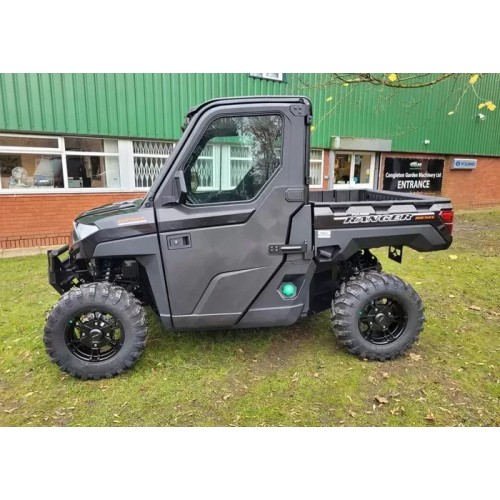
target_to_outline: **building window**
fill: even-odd
[[[375,161],[375,153],[353,152],[335,153],[334,180],[334,189],[365,188],[369,188],[373,187],[373,181]]]
[[[121,186],[118,150],[118,140],[75,137],[65,137],[65,146],[68,186],[70,188],[120,188]]]
[[[282,73],[250,73],[250,76],[257,78],[265,79],[270,80],[284,82],[285,80],[284,75],[286,74]]]
[[[34,189],[47,188],[52,189],[64,187],[63,163],[62,145],[58,138],[29,136],[18,136],[0,135],[0,189]]]
[[[135,188],[150,188],[155,179],[165,165],[168,158],[172,152],[176,144],[172,142],[150,141],[133,141],[133,155],[135,183]]]
[[[324,151],[320,149],[310,149],[310,177],[311,181],[310,188],[323,188],[323,177],[324,155]]]
[[[0,134],[0,190],[44,190],[85,188],[104,189],[120,189],[123,183],[120,174],[120,162],[118,146],[118,139],[104,139],[89,137],[52,137]]]

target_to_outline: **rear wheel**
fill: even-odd
[[[45,329],[44,342],[50,358],[64,371],[76,377],[86,379],[96,379],[112,377],[133,366],[144,349],[147,333],[145,311],[137,299],[123,288],[102,283],[83,285],[79,288],[74,288],[65,293],[54,307],[48,316]]]
[[[415,341],[423,328],[424,319],[424,308],[420,297],[410,285],[396,276],[370,271],[356,276],[342,284],[332,303],[332,323],[334,332],[342,345],[346,346],[350,352],[362,358],[384,361],[402,355]]]

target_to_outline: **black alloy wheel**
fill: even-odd
[[[123,345],[125,336],[124,328],[118,319],[111,312],[101,309],[83,310],[73,316],[68,322],[65,332],[65,338],[66,344],[71,353],[78,358],[84,361],[93,362],[98,362],[106,360],[116,355]]]
[[[404,305],[396,298],[392,296],[384,296],[370,301],[359,313],[359,329],[364,339],[376,345],[385,345],[393,342],[399,338],[405,330],[408,322],[408,316]]]

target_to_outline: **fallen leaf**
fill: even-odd
[[[423,283],[421,281],[417,281],[416,283],[415,281],[416,285],[420,285]]]
[[[479,307],[474,305],[470,305],[469,308],[469,309],[477,311],[481,311],[482,309]]]
[[[298,376],[298,372],[295,372],[292,378],[292,382],[297,382],[299,377]]]
[[[25,396],[25,397],[29,397],[33,395],[35,393],[32,392],[28,392]]]
[[[452,115],[456,112],[453,111],[451,111],[447,113],[449,114],[447,115]]]
[[[317,372],[313,374],[313,377],[318,378],[319,378],[319,373]]]
[[[496,109],[496,105],[491,102],[487,102],[489,103],[486,103],[486,106],[489,111],[494,111]]]
[[[225,401],[231,397],[233,395],[231,394],[227,394],[223,396],[223,400]]]
[[[409,355],[412,361],[420,361],[422,359],[421,355],[416,354],[412,353],[409,353]]]
[[[349,83],[347,82],[343,83],[342,85],[346,87],[349,86]]]
[[[315,128],[315,126],[311,126],[310,129],[311,132],[314,132]]]
[[[454,298],[456,297],[452,294],[449,294],[449,298]]]
[[[389,73],[388,79],[390,82],[394,82],[398,80],[398,78],[397,74],[393,73],[391,73],[390,75]]]
[[[349,415],[354,418],[358,415],[354,412],[353,411],[349,411]]]
[[[426,420],[434,422],[436,420],[434,414],[433,416],[432,412],[428,411],[428,413],[425,418]]]
[[[375,383],[376,381],[376,379],[372,376],[368,376],[368,381],[372,383]]]
[[[389,373],[385,372],[382,374],[383,379],[384,378],[388,378],[389,377]]]
[[[450,256],[449,254],[449,258],[452,260],[454,260],[458,259],[458,256],[454,254],[451,254]]]
[[[382,404],[386,404],[390,402],[386,399],[387,398],[376,395],[374,399],[379,403]]]
[[[334,97],[330,96],[326,98],[326,101],[329,102],[333,100],[333,98]]]

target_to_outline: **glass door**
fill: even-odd
[[[375,160],[375,153],[355,152],[345,152],[341,153],[335,153],[334,176],[334,189],[362,189],[373,188],[373,183]]]

